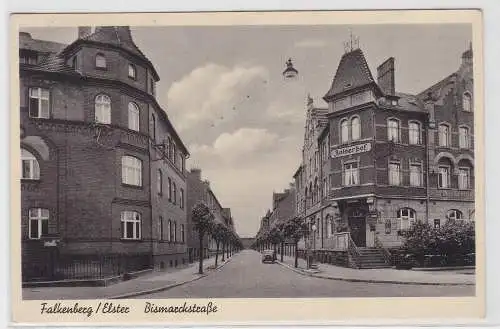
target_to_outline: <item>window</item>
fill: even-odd
[[[450,180],[450,167],[446,166],[439,166],[438,177],[438,187],[441,188],[449,188]]]
[[[142,161],[139,159],[132,156],[122,156],[122,183],[130,185],[142,186]]]
[[[355,185],[359,184],[359,174],[358,163],[356,162],[352,162],[350,163],[344,164],[344,185],[347,186]]]
[[[346,119],[341,121],[341,143],[345,143],[348,142],[349,135],[349,131],[348,122]]]
[[[413,209],[409,208],[403,208],[399,210],[398,211],[397,216],[400,221],[400,229],[402,230],[406,230],[410,228],[414,223],[416,218],[416,213]]]
[[[150,90],[152,95],[155,96],[155,84],[153,79],[151,77],[150,82]]]
[[[131,64],[129,64],[128,69],[128,77],[134,79],[135,81],[136,77],[136,69],[135,65]]]
[[[416,145],[421,144],[421,135],[420,124],[416,122],[409,122],[409,144],[411,144]]]
[[[50,93],[48,89],[38,88],[29,88],[29,116],[33,118],[40,118],[49,119],[49,103]]]
[[[470,187],[470,169],[468,168],[459,168],[458,183],[458,188],[463,190],[464,189],[469,189]]]
[[[39,164],[35,156],[31,153],[25,149],[21,149],[21,179],[37,180],[40,179],[40,171]]]
[[[420,164],[410,164],[410,186],[413,186],[417,187],[422,186],[422,165]]]
[[[139,213],[135,211],[122,211],[121,213],[122,235],[122,239],[135,240],[141,239],[141,217]]]
[[[392,226],[391,219],[386,219],[385,222],[385,234],[391,234]]]
[[[156,142],[156,119],[154,115],[152,115],[151,120],[152,128],[151,126],[152,131],[151,132],[151,136],[154,142],[155,140]]]
[[[163,177],[162,172],[159,168],[158,170],[157,179],[157,190],[159,195],[162,195],[163,193]]]
[[[400,163],[396,162],[390,162],[389,165],[389,184],[392,185],[401,185],[400,168]]]
[[[177,157],[176,146],[173,142],[171,143],[172,149],[172,157],[171,159],[173,160],[173,164],[176,165],[177,165]]]
[[[434,219],[434,227],[435,229],[439,229],[441,225],[440,224],[440,219]]]
[[[43,236],[49,235],[48,233],[49,209],[35,208],[31,208],[33,209],[29,209],[29,239],[39,239]]]
[[[391,141],[395,142],[399,142],[399,130],[400,132],[399,121],[396,119],[389,119],[388,122],[388,140]]]
[[[170,236],[169,241],[175,241],[174,238],[174,224],[170,219],[169,221],[169,230]]]
[[[74,56],[71,63],[71,67],[76,70],[78,69],[78,63],[77,56]]]
[[[463,95],[463,111],[471,112],[472,108],[472,98],[470,93],[469,92],[465,92]]]
[[[169,190],[168,197],[169,201],[172,201],[172,182],[170,176],[168,179],[168,186]]]
[[[181,224],[180,226],[181,242],[184,243],[185,241],[185,228],[184,224]]]
[[[177,239],[177,224],[175,220],[173,223],[173,241],[175,242],[179,241]]]
[[[167,226],[168,231],[167,233],[168,241],[172,241],[172,221],[170,220],[168,220],[168,228]]]
[[[439,146],[448,147],[450,143],[450,129],[448,125],[444,124],[440,124],[438,130],[438,134]]]
[[[177,183],[173,182],[173,204],[176,204],[177,200],[177,189],[176,184]]]
[[[360,139],[361,135],[360,129],[361,129],[360,125],[360,121],[359,117],[355,117],[351,119],[351,128],[352,140],[356,140]]]
[[[130,102],[128,106],[128,128],[132,130],[139,131],[140,129],[140,112],[138,107],[135,103],[131,102]]]
[[[160,216],[159,219],[159,239],[160,241],[164,240],[164,224],[162,216]]]
[[[165,145],[166,151],[166,155],[169,160],[171,157],[171,153],[170,155],[171,149],[171,139],[169,136],[166,140],[166,147]]]
[[[185,170],[185,156],[183,155],[181,155],[181,171],[184,172]]]
[[[95,101],[95,121],[99,123],[108,124],[112,123],[111,122],[111,102],[110,98],[106,95],[100,95],[96,96]]]
[[[467,127],[460,127],[459,130],[459,147],[462,148],[468,148],[470,147],[470,143],[469,130]]]
[[[181,187],[180,192],[180,208],[183,209],[184,207],[184,191]]]
[[[451,221],[459,220],[463,219],[463,215],[461,211],[454,209],[452,209],[447,212],[447,219]]]
[[[107,65],[105,56],[102,54],[97,54],[95,58],[95,64],[96,68],[106,68]]]

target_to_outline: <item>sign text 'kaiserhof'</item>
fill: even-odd
[[[365,143],[356,145],[353,146],[345,147],[334,149],[331,150],[331,157],[334,158],[360,153],[367,152],[371,150],[371,143]]]

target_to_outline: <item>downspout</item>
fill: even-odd
[[[426,213],[427,223],[429,223],[429,218],[430,214],[429,207],[430,199],[429,180],[430,182],[429,175],[429,124],[430,120],[429,118],[430,114],[428,113],[427,113],[425,125],[425,152],[426,174]]]

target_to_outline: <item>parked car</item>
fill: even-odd
[[[277,258],[276,257],[276,252],[275,254],[274,250],[264,250],[262,253],[262,263],[269,262],[275,263],[273,262],[275,262]]]

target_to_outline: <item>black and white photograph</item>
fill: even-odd
[[[161,300],[185,299],[326,298],[476,297],[477,226],[477,196],[476,139],[478,104],[475,76],[477,49],[472,23],[314,24],[306,24],[149,25],[145,24],[50,26],[18,26],[18,108],[12,110],[19,118],[19,216],[11,222],[20,229],[20,278],[22,300],[44,301],[41,312],[56,313],[63,307],[50,301],[146,299],[150,312],[161,312]]]

